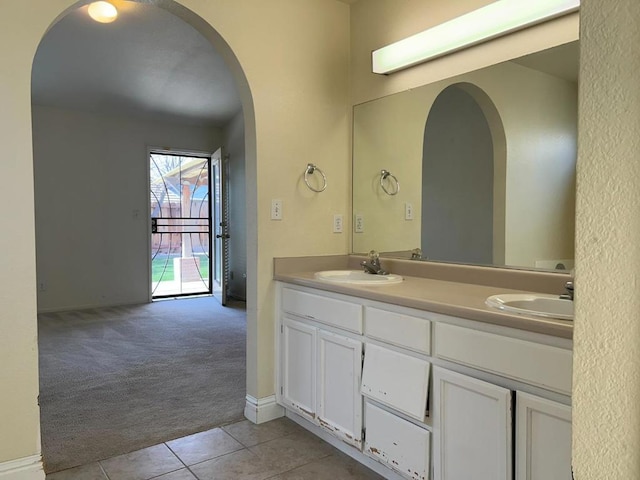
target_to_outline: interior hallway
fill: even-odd
[[[213,297],[158,301],[150,304],[39,314],[40,400],[43,453],[46,471],[53,472],[126,453],[242,419],[246,392],[246,312],[243,302],[223,308]]]

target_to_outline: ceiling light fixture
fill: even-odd
[[[92,19],[98,22],[103,23],[111,23],[117,18],[118,12],[115,6],[108,2],[104,1],[97,1],[89,4],[88,8],[88,12]]]
[[[570,13],[579,10],[580,0],[498,0],[486,6],[374,51],[372,55],[373,73],[388,74],[467,47]]]

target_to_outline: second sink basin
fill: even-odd
[[[562,319],[573,320],[574,312],[574,306],[572,301],[567,299],[562,299],[558,296],[542,294],[499,294],[487,298],[485,303],[489,306],[513,313]]]
[[[396,284],[403,281],[403,277],[395,274],[381,275],[370,274],[357,270],[333,270],[329,271],[324,271],[316,272],[314,275],[316,279],[322,280],[334,283],[357,285],[383,285]]]

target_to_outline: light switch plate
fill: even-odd
[[[336,233],[342,233],[343,231],[343,215],[339,214],[335,214],[333,220],[333,232]]]
[[[405,220],[413,220],[413,208],[412,204],[407,202],[406,204],[405,202]]]
[[[282,200],[278,199],[272,199],[271,208],[271,220],[282,220],[283,216],[282,210],[283,206],[283,204]]]

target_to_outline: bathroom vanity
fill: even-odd
[[[276,267],[277,308],[277,402],[285,407],[288,416],[389,479],[477,480],[538,480],[571,479],[571,427],[572,323],[566,320],[544,319],[506,313],[488,308],[483,301],[492,294],[516,291],[493,285],[481,285],[404,275],[403,283],[382,286],[338,285],[314,279],[313,271],[289,271]]]

